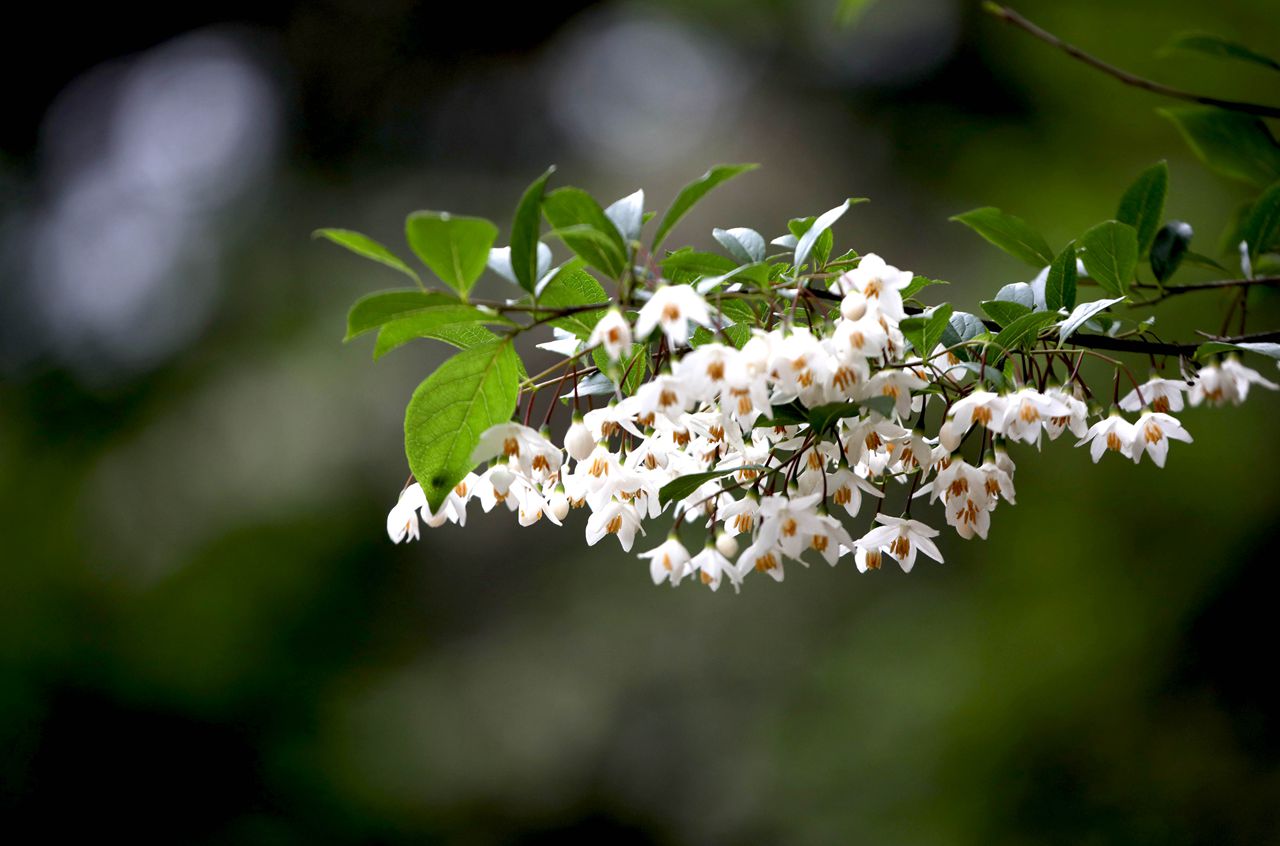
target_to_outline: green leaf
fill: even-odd
[[[1021,316],[1004,328],[996,336],[992,343],[1004,351],[1022,348],[1034,342],[1043,328],[1059,320],[1059,315],[1052,312],[1034,312]]]
[[[592,196],[578,188],[566,187],[555,190],[544,197],[542,205],[543,213],[554,229],[555,233],[571,250],[588,264],[612,278],[619,278],[626,269],[628,251],[622,235]]]
[[[1065,247],[1055,258],[1046,277],[1045,290],[1046,307],[1049,311],[1054,312],[1061,308],[1072,309],[1075,305],[1077,293],[1077,262],[1074,241]]]
[[[673,227],[690,209],[696,203],[717,186],[743,173],[756,169],[758,164],[736,164],[734,165],[717,165],[697,179],[683,187],[670,207],[660,220],[650,250],[655,253]]]
[[[498,234],[497,228],[489,221],[481,218],[452,215],[446,212],[421,211],[410,214],[406,221],[406,237],[415,254],[443,281],[465,299],[475,282],[483,272],[488,261],[490,250]]]
[[[997,323],[1003,327],[1009,325],[1019,318],[1031,313],[1031,308],[1021,303],[1003,300],[989,300],[980,302],[980,307]]]
[[[864,410],[874,411],[887,418],[893,411],[896,402],[890,396],[876,396],[855,402],[843,401],[825,404],[808,409],[807,420],[811,428],[820,435],[831,431],[838,419],[859,415]]]
[[[405,419],[405,450],[411,471],[423,488],[432,511],[437,511],[449,493],[474,467],[471,457],[482,433],[492,426],[509,420],[516,407],[519,390],[519,360],[509,340],[500,340],[462,351],[447,360],[416,389],[407,407]]]
[[[597,280],[583,269],[576,261],[560,269],[547,283],[538,301],[539,306],[552,310],[569,308],[596,303],[608,302],[609,298]],[[573,333],[578,338],[585,341],[606,310],[602,309],[578,312],[547,321],[552,325]],[[535,318],[543,316],[536,313]]]
[[[1272,342],[1246,342],[1236,343],[1212,341],[1200,345],[1193,356],[1198,360],[1203,360],[1212,355],[1239,350],[1254,352],[1271,358],[1275,360],[1280,360],[1280,344]]]
[[[662,507],[674,501],[683,500],[694,492],[705,483],[743,470],[767,471],[771,469],[763,465],[742,465],[729,468],[725,468],[682,476],[675,479],[663,486],[659,491],[659,500]]]
[[[388,339],[403,337],[407,340],[413,337],[439,337],[438,333],[448,325],[498,323],[512,324],[508,319],[491,311],[460,304],[453,304],[414,309],[400,313],[376,326],[366,326],[359,328],[356,335],[375,327],[384,330],[393,326],[387,334]],[[380,358],[380,354],[375,347],[374,359]],[[379,346],[382,342],[383,332],[379,332]],[[355,336],[349,333],[346,341]]]
[[[1137,234],[1133,227],[1114,220],[1096,225],[1081,236],[1080,244],[1083,260],[1088,276],[1107,292],[1113,295],[1126,295],[1132,281],[1138,260],[1138,247]]]
[[[1157,109],[1159,113],[1173,122],[1195,154],[1211,169],[1225,176],[1262,187],[1280,179],[1280,147],[1263,121],[1256,117],[1211,107],[1180,107]]]
[[[1252,206],[1243,223],[1241,231],[1241,240],[1247,242],[1250,258],[1254,259],[1262,253],[1267,252],[1280,245],[1280,182],[1277,182],[1265,191]]]
[[[376,337],[373,357],[376,361],[388,353],[413,340],[424,338],[443,341],[461,349],[466,349],[497,340],[499,336],[478,323],[451,323],[432,326],[424,326],[412,318],[406,318],[387,322],[381,326]]]
[[[953,216],[952,221],[960,222],[969,227],[995,246],[1037,268],[1042,268],[1052,262],[1054,256],[1048,244],[1040,234],[1019,218],[1005,213],[995,207],[984,207]]]
[[[716,254],[696,251],[687,247],[670,254],[661,261],[663,275],[671,281],[678,283],[691,283],[705,276],[719,276],[731,272],[738,266],[732,259]]]
[[[941,343],[948,348],[955,347],[961,343],[969,341],[986,332],[986,327],[980,318],[967,312],[955,312],[951,316],[943,333]],[[951,353],[962,360],[968,360],[970,356],[968,351],[964,349],[955,349]]]
[[[1123,297],[1104,299],[1078,304],[1067,318],[1059,321],[1059,342],[1063,343],[1083,325],[1094,317],[1117,303],[1124,301]]]
[[[619,389],[624,397],[633,395],[647,377],[650,358],[648,345],[640,344],[633,344],[630,351],[622,356],[618,362],[612,362],[603,348],[598,347],[592,351],[593,360],[598,368],[616,385],[618,379],[623,379]]]
[[[1178,35],[1160,51],[1163,55],[1178,51],[1197,52],[1219,58],[1231,59],[1253,63],[1280,72],[1280,63],[1270,57],[1255,51],[1244,45],[1213,34],[1190,32]]]
[[[539,261],[538,253],[541,225],[541,207],[547,181],[556,169],[552,165],[526,189],[518,205],[513,219],[511,237],[511,264],[518,283],[524,290],[533,293],[538,280]]]
[[[830,254],[830,244],[820,253],[814,248],[822,235],[829,234],[830,227],[853,205],[867,202],[866,198],[848,198],[840,205],[825,212],[816,218],[813,222],[799,238],[795,251],[794,265],[798,268],[806,262],[812,253],[815,258],[815,266],[820,266]]]
[[[1172,277],[1184,258],[1193,255],[1188,249],[1193,233],[1192,226],[1181,221],[1168,221],[1155,236],[1149,256],[1152,271],[1157,280],[1162,283]]]
[[[937,307],[927,316],[908,318],[900,322],[899,328],[921,356],[926,357],[935,349],[950,325],[950,319],[953,309],[950,304],[944,304]]]
[[[348,341],[389,321],[421,309],[453,305],[462,305],[454,296],[440,292],[429,292],[412,289],[398,289],[372,293],[358,299],[349,310],[347,322],[347,331],[344,341]]]
[[[356,254],[393,268],[407,275],[421,286],[421,280],[417,273],[402,260],[382,244],[363,234],[355,231],[335,228],[316,229],[311,236],[324,238]]]
[[[726,230],[718,228],[713,229],[713,236],[739,264],[750,264],[763,261],[766,251],[766,245],[762,236],[753,229],[742,227]]]
[[[1122,197],[1116,216],[1117,220],[1133,227],[1137,232],[1139,256],[1146,256],[1162,219],[1169,178],[1167,163],[1162,160],[1143,171]]]
[[[938,285],[949,285],[950,283],[946,281],[934,279],[919,275],[915,275],[912,280],[901,292],[901,296],[903,300],[910,299],[927,287]]]

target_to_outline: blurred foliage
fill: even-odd
[[[160,13],[137,32],[90,17],[80,29],[93,46],[30,59],[34,82],[3,139],[0,375],[0,804],[7,829],[52,838],[92,828],[166,842],[535,842],[587,837],[615,842],[1138,843],[1269,842],[1280,829],[1280,705],[1267,674],[1277,504],[1274,396],[1184,418],[1198,439],[1165,469],[1089,463],[1081,451],[1047,447],[1042,460],[1020,462],[1018,520],[1000,521],[984,545],[948,538],[946,566],[860,576],[850,566],[732,595],[652,589],[642,564],[607,547],[583,552],[576,536],[486,520],[483,531],[435,531],[413,546],[389,547],[382,520],[404,476],[398,406],[437,355],[410,344],[373,368],[364,351],[339,346],[345,302],[396,275],[314,245],[306,234],[335,220],[389,238],[406,207],[454,208],[505,222],[510,199],[550,160],[598,196],[618,196],[643,183],[664,199],[713,160],[762,161],[760,172],[726,187],[680,222],[681,237],[711,245],[710,220],[779,230],[776,208],[823,209],[853,193],[875,201],[840,233],[925,275],[950,279],[957,305],[1028,274],[945,218],[985,203],[1015,212],[1060,244],[1114,211],[1126,186],[1154,160],[1167,159],[1174,189],[1166,213],[1205,233],[1257,192],[1203,169],[1149,96],[1101,77],[956,0],[871,3],[848,29],[834,26],[832,2],[551,4],[496,22],[491,10],[457,10],[443,23],[429,4],[335,2]],[[77,312],[29,283],[28,227],[102,136],[55,133],[55,94],[103,60],[121,61],[196,26],[215,25],[255,51],[277,91],[284,138],[259,187],[201,225],[218,272],[206,315],[168,352],[127,368],[74,344]],[[1027,2],[1017,8],[1049,30],[1137,73],[1216,95],[1264,101],[1276,91],[1269,67],[1158,50],[1182,30],[1217,32],[1271,54],[1279,34],[1271,2]],[[139,333],[198,299],[190,276],[173,275],[177,299],[161,301]],[[1160,334],[1186,338],[1201,305],[1176,302]],[[1260,295],[1250,314],[1263,326],[1277,303]],[[532,79],[552,80],[546,100],[532,95]],[[111,303],[95,274],[83,283]]]

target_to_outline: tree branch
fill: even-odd
[[[1271,118],[1280,118],[1280,107],[1210,97],[1189,92],[1138,76],[1103,61],[1066,42],[1031,22],[1012,9],[994,2],[984,2],[983,9],[992,15],[1063,51],[1073,58],[1130,86],[1138,88],[1163,96],[1253,115]]]

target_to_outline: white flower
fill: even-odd
[[[587,342],[588,346],[602,346],[611,361],[616,361],[625,353],[630,351],[632,344],[631,328],[625,316],[616,308],[610,308],[596,324]]]
[[[398,544],[406,540],[416,540],[420,538],[419,519],[419,511],[426,507],[426,497],[420,485],[415,481],[402,491],[397,502],[388,513],[387,522],[387,531],[391,540]]]
[[[846,464],[842,464],[828,479],[828,490],[834,504],[844,508],[851,517],[856,517],[861,506],[863,492],[882,499],[884,493],[868,481],[855,473]]]
[[[633,505],[613,500],[591,515],[587,523],[585,535],[588,545],[594,546],[597,542],[608,534],[616,534],[623,551],[630,551],[637,531],[643,532],[640,521],[640,517]]]
[[[882,370],[870,378],[861,392],[861,398],[880,396],[890,397],[894,400],[896,413],[900,419],[905,419],[910,415],[912,407],[912,397],[911,392],[927,386],[928,382],[909,367],[904,369]]]
[[[1139,388],[1135,388],[1119,401],[1119,406],[1123,411],[1136,412],[1146,406],[1157,412],[1181,411],[1183,407],[1183,395],[1190,387],[1185,381],[1157,378],[1151,378]]]
[[[537,478],[547,478],[559,471],[563,460],[562,453],[546,437],[530,427],[512,421],[492,426],[483,432],[471,456],[471,461],[477,464],[501,455],[516,462],[524,475]]]
[[[1226,403],[1239,404],[1246,399],[1252,383],[1275,391],[1279,386],[1263,377],[1255,371],[1241,364],[1233,357],[1229,357],[1219,364],[1202,367],[1190,389],[1188,400],[1193,407],[1207,401],[1214,405],[1221,405]]]
[[[701,346],[684,355],[674,366],[673,371],[685,384],[688,394],[702,401],[709,401],[719,395],[725,383],[726,376],[738,355],[738,351],[732,347],[717,343],[709,343]]]
[[[659,413],[674,421],[683,413],[690,404],[690,399],[684,381],[672,374],[661,374],[641,385],[635,393],[635,401],[638,419],[645,419],[650,415]]]
[[[750,536],[755,528],[759,507],[759,501],[753,496],[748,495],[729,504],[719,511],[719,516],[724,524],[726,534],[733,536],[741,533]]]
[[[746,549],[738,559],[735,571],[740,581],[749,572],[753,570],[767,574],[776,581],[781,582],[784,578],[784,564],[785,556],[783,552],[774,541],[762,538]]]
[[[656,548],[637,554],[640,558],[649,560],[651,577],[655,586],[666,580],[674,586],[693,570],[690,566],[690,553],[674,534]]]
[[[1083,437],[1087,432],[1088,427],[1087,420],[1088,408],[1084,402],[1059,387],[1046,390],[1046,396],[1055,400],[1066,408],[1066,413],[1049,417],[1043,421],[1044,430],[1049,436],[1051,440],[1058,438],[1063,432],[1069,430],[1078,438]]]
[[[918,551],[940,563],[944,562],[942,556],[932,539],[939,534],[936,530],[919,521],[878,514],[875,519],[882,525],[873,529],[855,543],[858,548],[868,550],[884,550],[898,561],[904,572],[910,572],[914,564]]]
[[[1049,420],[1055,418],[1070,418],[1070,409],[1061,400],[1051,395],[1043,394],[1031,388],[1025,388],[1007,397],[1004,418],[998,430],[1003,432],[1008,439],[1039,445],[1043,425]]]
[[[689,284],[661,285],[641,308],[635,324],[635,338],[646,339],[655,327],[660,327],[672,349],[686,344],[690,333],[688,323],[693,322],[709,328],[713,327],[709,305]]]
[[[736,590],[741,581],[737,571],[733,565],[712,543],[708,542],[704,549],[690,560],[690,569],[698,574],[699,580],[714,591],[718,590],[723,575],[728,575]]]
[[[1139,462],[1144,450],[1159,467],[1163,467],[1168,453],[1170,439],[1192,443],[1192,437],[1181,425],[1179,421],[1167,414],[1159,412],[1145,413],[1139,418],[1134,427],[1136,435],[1132,445],[1132,456],[1135,463]]]
[[[974,424],[981,424],[994,433],[1001,434],[1004,420],[1007,401],[1004,397],[991,392],[976,390],[957,401],[949,408],[948,415],[958,426],[961,434],[967,433]]]
[[[847,295],[856,290],[866,298],[868,310],[874,310],[896,321],[902,320],[905,316],[901,292],[913,280],[913,274],[887,264],[877,254],[869,253],[861,257],[858,267],[847,272],[836,281],[840,294]]]
[[[1110,450],[1126,455],[1130,454],[1137,433],[1133,424],[1114,413],[1090,427],[1085,436],[1078,441],[1076,446],[1081,446],[1086,443],[1091,443],[1090,452],[1093,462],[1097,463],[1105,451]]]

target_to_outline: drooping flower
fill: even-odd
[[[418,483],[414,482],[402,491],[397,502],[388,513],[387,522],[387,531],[391,540],[397,544],[407,540],[416,540],[420,538],[419,521],[419,511],[427,505],[424,492]]]
[[[1142,415],[1134,425],[1135,435],[1130,452],[1135,463],[1139,461],[1144,451],[1148,454],[1158,467],[1163,467],[1167,457],[1170,439],[1189,443],[1193,440],[1191,435],[1183,428],[1178,420],[1167,414],[1159,412],[1150,412]]]
[[[691,555],[677,537],[673,533],[659,546],[645,552],[638,553],[638,557],[649,560],[651,579],[656,586],[666,580],[673,586],[678,585],[681,580],[693,570],[690,566]]]
[[[1076,447],[1090,442],[1090,454],[1094,464],[1099,461],[1104,452],[1111,450],[1126,456],[1130,454],[1137,433],[1133,424],[1113,412],[1112,414],[1090,427],[1085,436],[1078,441]]]
[[[712,328],[711,309],[701,295],[688,284],[667,284],[659,287],[641,308],[635,324],[635,338],[646,339],[655,328],[660,327],[667,339],[668,344],[674,348],[685,346],[690,335],[689,322]]]
[[[1139,387],[1133,389],[1120,400],[1119,407],[1126,412],[1136,412],[1148,406],[1152,411],[1165,413],[1183,410],[1183,394],[1191,388],[1185,381],[1159,378],[1152,378]]]
[[[631,328],[625,316],[616,308],[610,308],[596,324],[587,342],[588,346],[600,346],[606,353],[611,361],[618,361],[623,354],[630,351],[632,344]]]
[[[883,550],[898,561],[904,572],[910,572],[914,565],[917,553],[921,552],[939,563],[943,563],[943,558],[932,538],[937,537],[938,531],[917,520],[878,514],[875,519],[880,524],[854,543],[857,547],[868,551]]]

